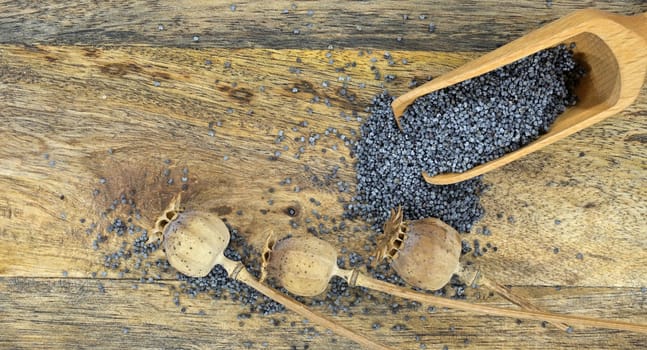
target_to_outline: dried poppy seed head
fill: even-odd
[[[406,232],[408,229],[407,225],[403,220],[403,215],[402,208],[399,206],[397,211],[392,209],[390,218],[385,222],[383,231],[384,233],[383,238],[377,248],[374,264],[375,265],[384,259],[392,260],[397,257],[404,241],[406,238]]]
[[[205,277],[219,261],[230,240],[230,233],[224,222],[216,215],[212,213],[196,211],[188,211],[177,214],[165,227],[164,232],[163,246],[169,263],[180,272],[190,277]]]
[[[167,207],[163,212],[157,219],[154,225],[154,227],[149,238],[149,241],[158,239],[163,240],[163,233],[167,225],[172,221],[176,219],[178,214],[185,210],[181,205],[181,193],[174,197],[171,201]]]
[[[279,283],[289,291],[294,294],[302,296],[316,296],[322,294],[328,286],[329,280],[337,271],[337,254],[333,246],[318,238],[309,236],[296,238],[290,237],[276,242],[270,237],[264,249],[262,279],[269,277],[276,278]]]
[[[390,219],[385,223],[384,232],[384,238],[379,247],[376,256],[378,262],[385,258],[392,260],[391,265],[404,281],[416,287],[432,290],[440,289],[449,282],[452,276],[459,268],[459,262],[461,250],[461,241],[456,230],[439,219],[429,218],[407,222],[403,222],[401,207],[397,212],[393,211]]]

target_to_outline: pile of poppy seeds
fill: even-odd
[[[391,107],[392,97],[385,93],[374,98],[370,116],[361,129],[361,136],[355,146],[357,185],[354,203],[347,208],[352,217],[360,217],[372,224],[375,230],[379,231],[392,209],[402,205],[405,219],[413,220],[428,217],[440,218],[461,232],[467,232],[485,214],[479,200],[479,194],[484,188],[480,177],[448,186],[437,186],[426,183],[421,175],[424,170],[431,176],[446,172],[461,172],[520,148],[547,132],[556,117],[577,101],[573,89],[585,71],[575,61],[571,47],[561,45],[537,53],[488,73],[418,98],[405,112],[400,121],[403,130],[398,129]]]

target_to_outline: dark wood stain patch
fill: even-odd
[[[102,73],[110,75],[123,76],[129,73],[139,73],[143,69],[137,65],[133,63],[110,63],[105,65],[100,68]]]
[[[230,96],[235,99],[241,102],[246,103],[250,103],[254,95],[249,89],[243,88],[239,88],[237,89],[232,89],[229,93]]]
[[[227,206],[218,206],[220,207],[210,208],[209,210],[210,212],[218,214],[220,216],[228,215],[229,214],[233,211],[231,207]]]
[[[170,74],[164,72],[156,71],[156,72],[151,73],[152,77],[157,78],[168,80],[172,79],[171,78]]]
[[[87,57],[95,58],[100,57],[101,53],[102,52],[98,49],[94,48],[85,48],[84,50],[83,48],[84,54],[84,56]]]
[[[313,85],[309,82],[304,80],[300,80],[302,81],[297,82],[290,87],[287,87],[290,93],[294,92],[292,90],[293,88],[297,88],[299,92],[302,92],[314,94],[316,93],[316,91],[313,87]]]
[[[242,103],[246,104],[250,103],[254,96],[251,90],[242,87],[240,88],[233,88],[229,86],[225,85],[220,85],[215,88],[224,93],[226,93],[233,99]]]

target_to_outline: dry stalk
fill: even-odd
[[[270,237],[263,255],[263,277],[270,277],[274,278],[289,291],[295,294],[303,296],[316,296],[322,292],[321,286],[329,283],[330,278],[337,276],[344,278],[350,286],[364,287],[418,302],[490,315],[570,324],[647,333],[647,325],[636,324],[619,321],[591,318],[574,315],[564,315],[532,310],[520,310],[500,308],[470,303],[417,292],[407,288],[380,281],[368,276],[356,269],[349,270],[340,268],[336,265],[337,254],[329,243],[312,236],[292,237],[277,241]],[[311,287],[314,281],[316,288]]]

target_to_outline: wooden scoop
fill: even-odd
[[[632,103],[640,92],[647,70],[647,13],[631,16],[623,16],[590,9],[576,12],[536,30],[460,67],[414,89],[394,100],[392,106],[399,127],[400,118],[408,106],[417,98],[432,92],[491,71],[542,50],[561,44],[576,43],[574,51],[576,60],[586,68],[587,74],[580,82],[576,92],[578,103],[568,109],[556,119],[547,133],[531,143],[515,151],[461,173],[448,173],[431,176],[423,172],[424,179],[431,184],[442,185],[456,183],[480,175],[504,165],[598,122],[621,111]]]

